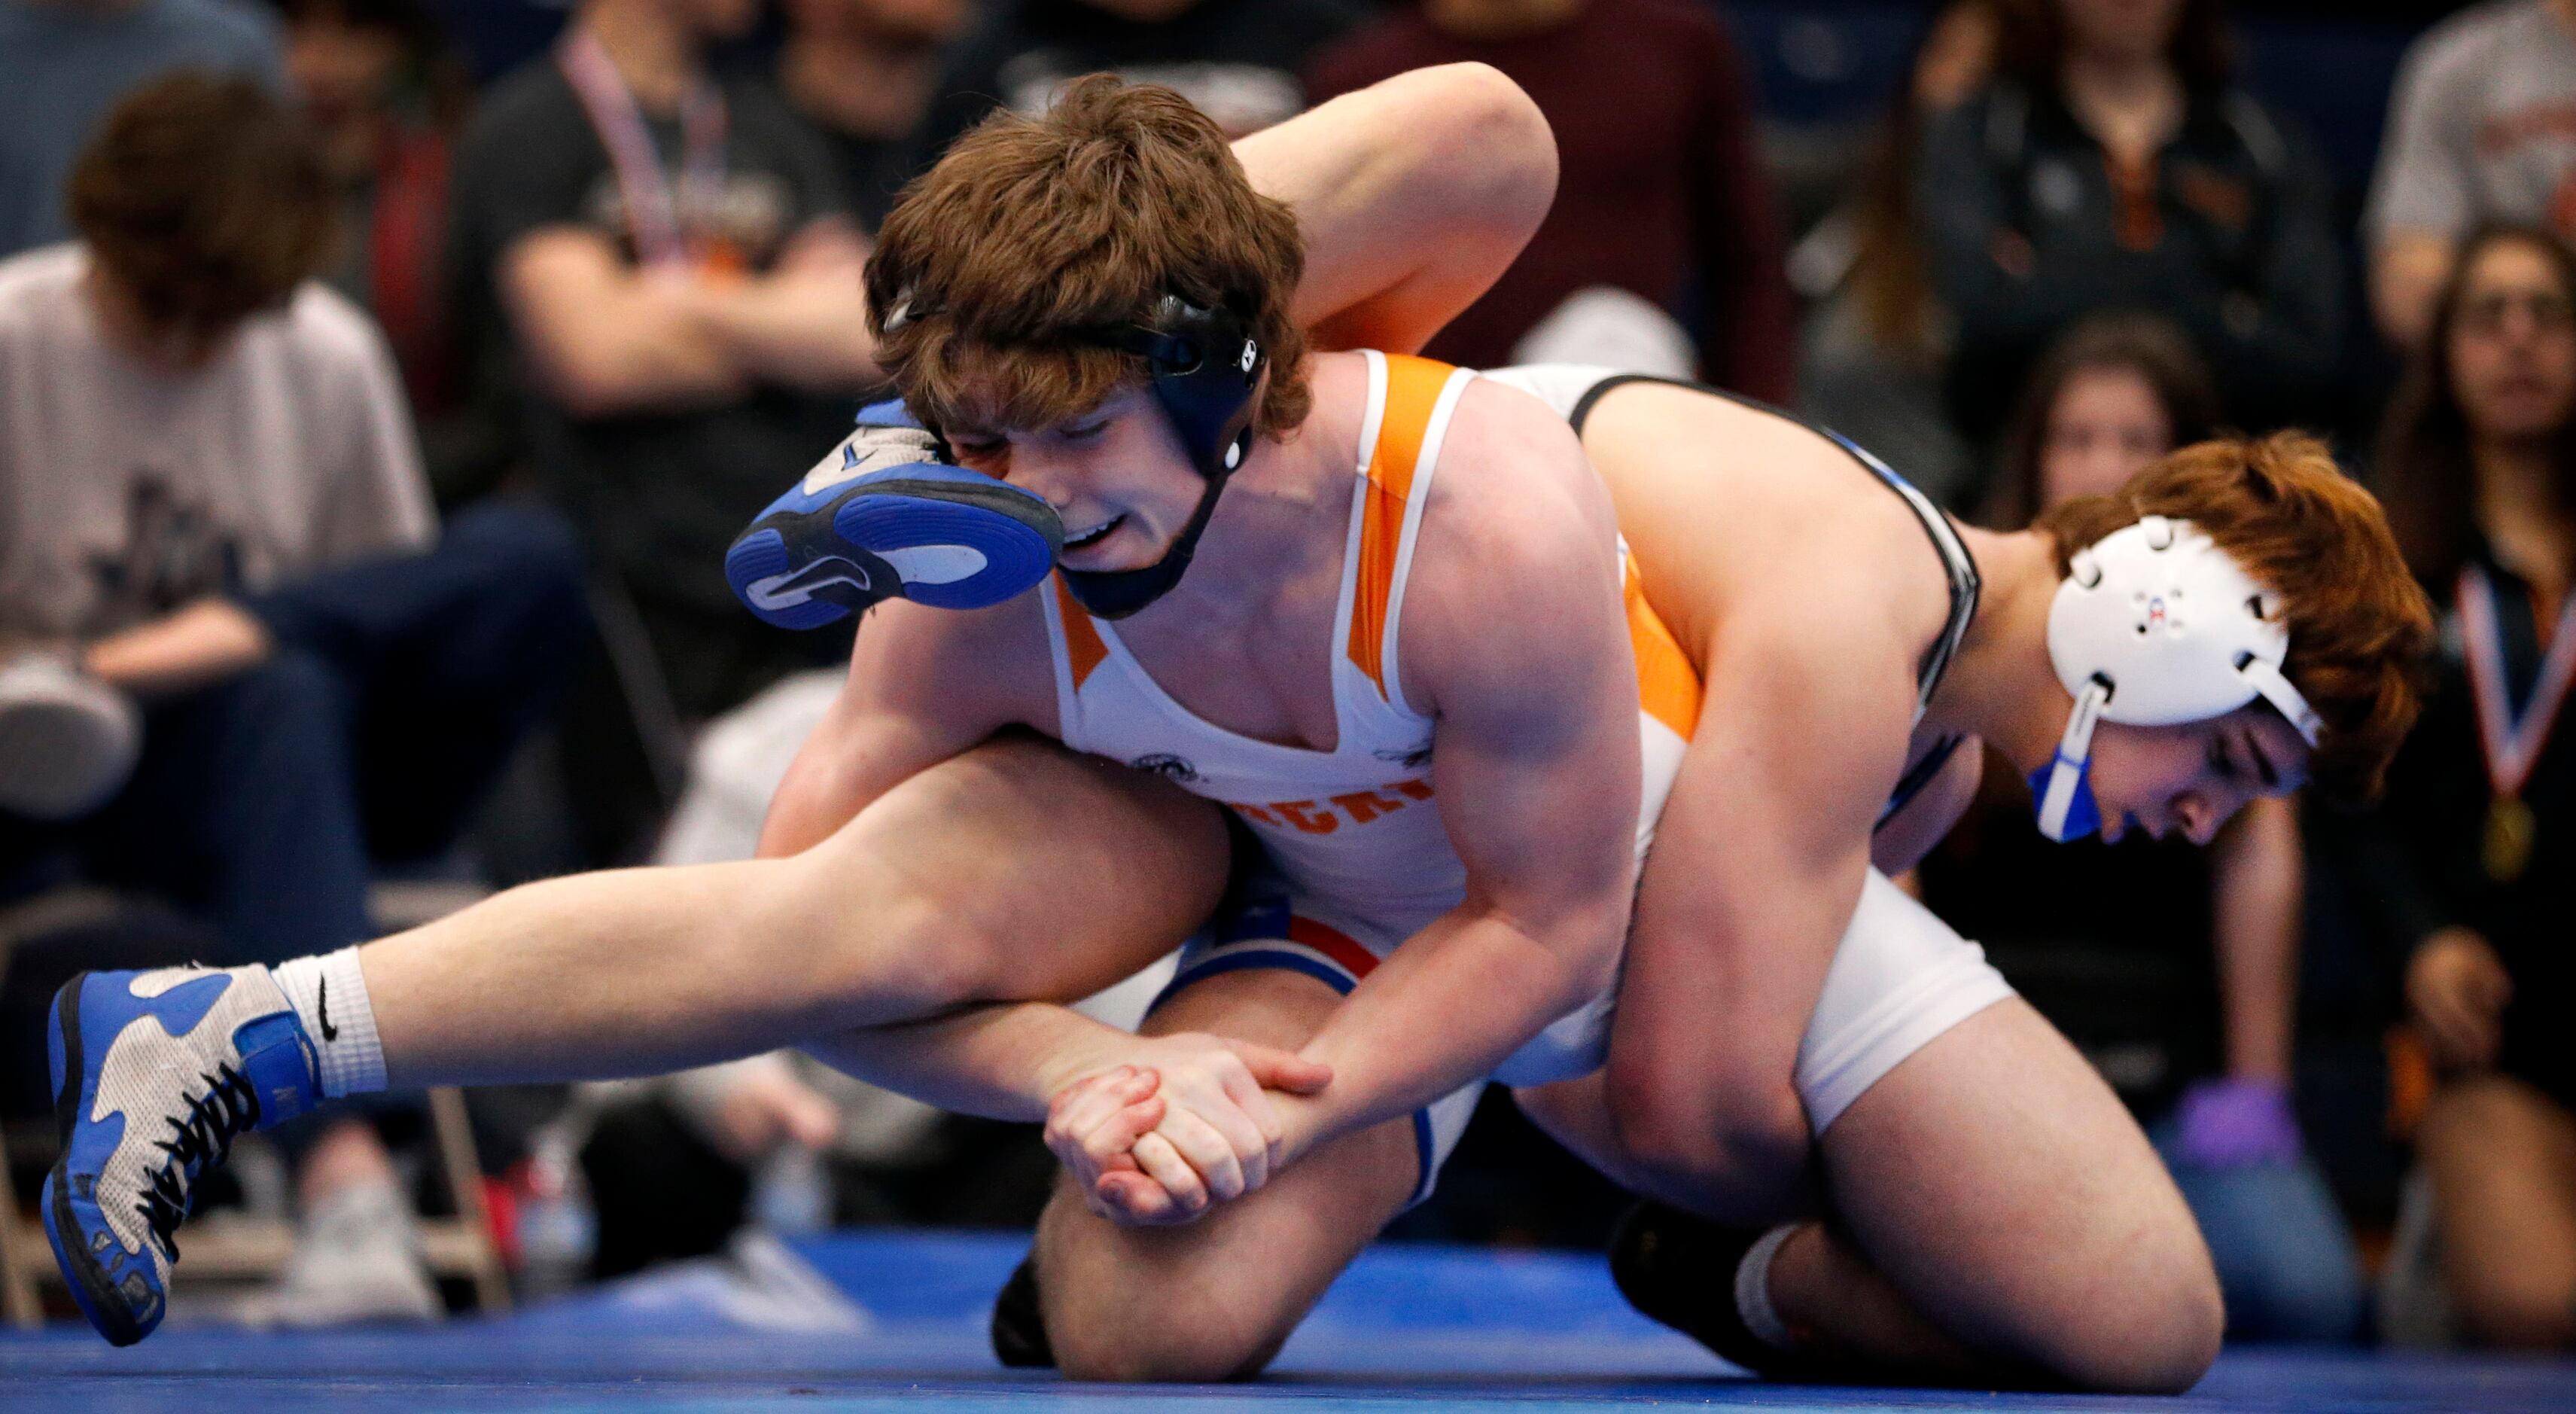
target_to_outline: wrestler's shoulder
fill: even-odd
[[[1574,431],[1551,408],[1525,392],[1482,378],[1466,383],[1440,447],[1436,476],[1423,511],[1422,555],[1433,556],[1470,580],[1499,577],[1520,582],[1575,558],[1595,565],[1615,565],[1615,512]]]

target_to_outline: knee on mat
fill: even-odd
[[[1157,1308],[1121,1302],[1092,1302],[1079,1314],[1052,1307],[1047,1321],[1048,1337],[1060,1371],[1069,1379],[1121,1383],[1211,1383],[1248,1379],[1258,1374],[1276,1357],[1288,1333],[1266,1329],[1261,1322],[1224,1309],[1222,1302],[1194,1301],[1184,1306]]]
[[[2497,1349],[2533,1351],[2556,1350],[2576,1346],[2576,1283],[2559,1272],[2486,1271],[2464,1281],[2455,1275],[2453,1296],[2461,1318],[2480,1344]]]
[[[2178,1394],[2194,1386],[2207,1372],[2219,1354],[2226,1322],[2221,1288],[2196,1228],[2168,1235],[2139,1234],[2122,1259],[2100,1274],[2081,1316],[2058,1323],[2039,1359],[2077,1388],[2103,1393]]]

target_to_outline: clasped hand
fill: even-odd
[[[1091,1211],[1126,1226],[1187,1224],[1214,1206],[1261,1188],[1282,1166],[1289,1152],[1287,1126],[1271,1095],[1312,1096],[1330,1083],[1331,1068],[1275,1048],[1205,1033],[1138,1038],[1117,1066],[1093,1073],[1061,1090],[1050,1103],[1044,1138],[1079,1186]]]

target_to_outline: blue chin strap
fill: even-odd
[[[2051,762],[2030,773],[2028,781],[2036,809],[2040,810],[2042,832],[2057,843],[2089,837],[2098,833],[2102,824],[2097,803],[2089,784],[2089,761],[2070,761],[2060,753]],[[2072,784],[2068,791],[2068,802],[2057,830],[2050,833],[2046,822],[2045,803],[2058,773],[2071,769]]]
[[[2093,734],[2112,693],[2111,685],[2098,674],[2079,691],[2060,742],[2050,762],[2028,776],[2040,833],[2055,842],[2065,842],[2098,834],[2103,822],[2089,780],[2089,757]]]

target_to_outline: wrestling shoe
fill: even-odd
[[[1009,1368],[1031,1369],[1055,1367],[1055,1360],[1044,1325],[1032,1256],[1018,1265],[998,1295],[989,1328],[992,1347],[1000,1363]]]
[[[788,629],[814,629],[894,596],[942,609],[973,609],[1005,602],[1044,580],[1062,547],[1063,525],[1048,502],[996,479],[939,460],[939,442],[918,426],[865,422],[754,521],[727,553],[725,574],[737,595],[763,621]],[[861,416],[884,416],[882,404]]]
[[[1766,1230],[1726,1227],[1647,1199],[1629,1210],[1614,1230],[1609,1251],[1610,1272],[1619,1291],[1637,1311],[1696,1340],[1727,1361],[1769,1380],[1823,1382],[1817,1362],[1763,1341],[1747,1326],[1738,1303],[1736,1279],[1745,1257]]]
[[[115,1346],[132,1345],[154,1330],[165,1313],[168,1275],[179,1254],[172,1236],[192,1207],[195,1185],[225,1158],[236,1135],[307,1112],[322,1099],[314,1046],[267,967],[253,966],[217,971],[188,968],[78,974],[57,993],[50,1019],[48,1053],[63,1152],[40,1191],[43,1223],[74,1299],[94,1327]]]

